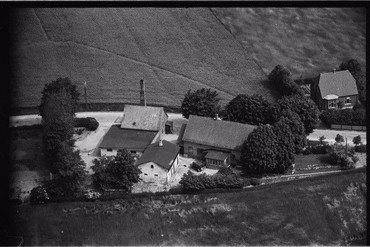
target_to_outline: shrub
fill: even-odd
[[[337,135],[335,138],[335,141],[338,143],[344,142],[344,137],[342,135],[338,134]]]
[[[361,145],[361,137],[359,134],[357,137],[356,135],[353,139],[353,142],[357,147],[360,143]]]
[[[333,147],[332,151],[330,152],[328,156],[326,156],[325,161],[330,164],[335,166],[339,166],[343,169],[349,169],[354,168],[354,164],[358,161],[358,157],[354,155],[354,149],[352,148],[347,149],[347,155],[346,152],[346,147],[342,145],[335,144]]]
[[[232,168],[228,167],[223,167],[219,169],[217,174],[223,175],[225,176],[236,175],[236,174]]]
[[[37,186],[31,190],[30,197],[30,203],[35,204],[42,204],[48,202],[50,198],[44,186]]]
[[[358,145],[354,147],[356,153],[357,152],[362,153],[366,153],[367,149],[366,151],[366,144],[360,144],[362,145]]]
[[[85,127],[87,130],[92,131],[96,130],[97,129],[99,125],[98,121],[94,118],[90,117],[85,117],[87,118],[75,118],[75,122],[74,127]]]
[[[86,201],[94,201],[100,198],[101,195],[102,194],[96,191],[90,190],[86,190],[84,193],[84,197]]]
[[[333,124],[344,125],[355,125],[362,126],[366,125],[366,111],[362,108],[359,108],[355,109],[345,109],[341,110],[335,109],[329,109],[324,111],[320,114],[320,118],[323,123],[327,126],[329,127]]]
[[[210,189],[221,188],[226,189],[237,188],[241,188],[246,185],[244,180],[236,175],[221,175],[223,174],[208,175],[204,174],[196,175],[189,170],[188,173],[184,174],[179,183],[182,185],[183,190],[188,191],[198,191],[206,189]]]
[[[193,92],[189,91],[186,93],[181,105],[181,113],[185,118],[189,118],[190,115],[194,115],[210,117],[214,117],[220,110],[219,103],[220,99],[217,92],[210,89],[203,88]]]

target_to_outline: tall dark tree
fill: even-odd
[[[219,103],[220,99],[217,92],[210,89],[201,88],[193,92],[189,90],[186,94],[182,102],[181,109],[182,114],[185,118],[189,118],[190,115],[193,115],[209,117],[215,117],[215,115],[219,113],[220,109]]]
[[[87,172],[85,169],[86,165],[84,161],[80,157],[79,151],[74,151],[72,147],[65,142],[60,144],[60,148],[59,149],[52,167],[52,171],[56,178],[54,182],[59,187],[63,189],[67,194],[70,194],[79,191],[86,178]]]
[[[306,145],[306,138],[305,129],[303,124],[300,119],[299,115],[294,112],[290,110],[285,110],[281,112],[280,116],[281,116],[279,121],[277,122],[281,122],[289,126],[292,134],[293,136],[294,149],[296,154],[300,153],[302,150]]]
[[[77,86],[71,82],[69,78],[58,78],[57,80],[50,82],[52,83],[45,84],[44,88],[42,92],[41,105],[37,108],[39,109],[39,113],[44,119],[45,113],[45,101],[49,94],[50,95],[51,95],[59,93],[63,91],[67,92],[71,97],[67,100],[71,101],[69,102],[71,105],[71,110],[73,113],[77,111],[77,106],[80,94],[77,90]]]
[[[295,151],[294,136],[292,133],[290,126],[290,122],[287,118],[283,117],[277,122],[273,126],[273,130],[276,136],[277,145],[276,150],[277,148],[276,158],[277,162],[274,169],[275,173],[283,173],[292,167],[292,165],[294,162],[294,155]]]
[[[263,125],[258,127],[248,136],[247,140],[243,143],[241,153],[241,163],[245,171],[250,174],[262,174],[275,172],[278,157],[277,156],[277,143],[278,145],[277,137],[274,131],[272,126],[268,125]]]
[[[280,113],[285,110],[292,110],[290,111],[297,113],[305,128],[305,134],[307,135],[313,132],[314,129],[318,121],[319,111],[315,103],[310,99],[303,97],[299,95],[293,95],[295,96],[284,97],[278,101],[277,106],[279,114]]]
[[[261,96],[256,94],[251,96],[243,94],[239,94],[226,105],[225,110],[225,118],[230,121],[255,125],[262,124],[266,124],[270,122],[270,115],[271,107],[270,103]]]
[[[268,78],[270,82],[281,94],[289,96],[292,95],[298,94],[303,96],[304,94],[302,90],[299,85],[296,84],[292,78],[291,75],[290,71],[284,67],[280,65],[277,65],[271,72],[268,76]]]
[[[357,87],[359,92],[359,99],[362,104],[366,107],[366,78],[363,72],[362,71],[361,66],[357,60],[355,59],[351,59],[347,61],[342,63],[339,68],[341,70],[348,70],[352,75],[355,78]]]
[[[132,190],[133,184],[138,182],[141,171],[138,167],[134,165],[134,159],[130,153],[126,150],[120,150],[115,157],[103,157],[99,159],[93,160],[94,166],[92,166],[93,172],[94,170],[93,179],[94,185],[101,189],[123,189],[129,192]]]
[[[44,111],[43,122],[43,151],[48,162],[51,164],[53,163],[60,148],[62,143],[66,142],[71,146],[73,146],[74,142],[72,138],[73,134],[74,120],[74,113],[72,112],[72,108],[70,100],[71,96],[63,89],[63,90],[49,94],[45,98],[43,107]]]

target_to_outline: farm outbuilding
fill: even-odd
[[[179,163],[178,156],[180,147],[176,145],[164,140],[160,140],[160,141],[152,144],[147,147],[142,155],[136,163],[136,164],[142,172],[140,175],[141,179],[145,182],[152,182],[156,181],[163,182],[168,182],[169,180],[176,171]]]
[[[123,113],[122,122],[119,124],[112,125],[104,137],[99,147],[100,149],[101,155],[108,155],[106,156],[116,155],[118,150],[122,149],[126,149],[132,153],[140,156],[148,145],[159,140],[160,136],[165,133],[165,124],[168,118],[167,114],[164,111],[163,107],[142,106],[136,105],[125,105]]]
[[[221,120],[205,117],[190,115],[188,123],[182,126],[179,136],[178,142],[182,149],[184,155],[201,159],[206,158],[206,163],[211,168],[226,166],[235,162],[240,159],[240,150],[243,143],[247,138],[248,136],[257,126],[228,121]],[[208,163],[207,160],[207,154],[208,156]]]

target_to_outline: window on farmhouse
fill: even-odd
[[[154,167],[152,164],[151,166],[152,170]]]
[[[345,101],[345,104],[351,104],[351,98],[349,97],[347,97]]]
[[[334,101],[332,101],[329,103],[329,107],[333,107],[332,108],[336,107],[336,105]]]
[[[112,149],[107,149],[108,152],[112,152]]]
[[[153,175],[158,176],[158,174],[155,174]]]
[[[189,146],[188,148],[188,152],[189,154],[193,154],[193,147]]]

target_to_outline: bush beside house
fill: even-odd
[[[87,118],[75,118],[74,128],[75,127],[85,127],[87,130],[92,131],[96,130],[97,129],[99,125],[98,121],[94,118],[90,117],[85,117]]]

